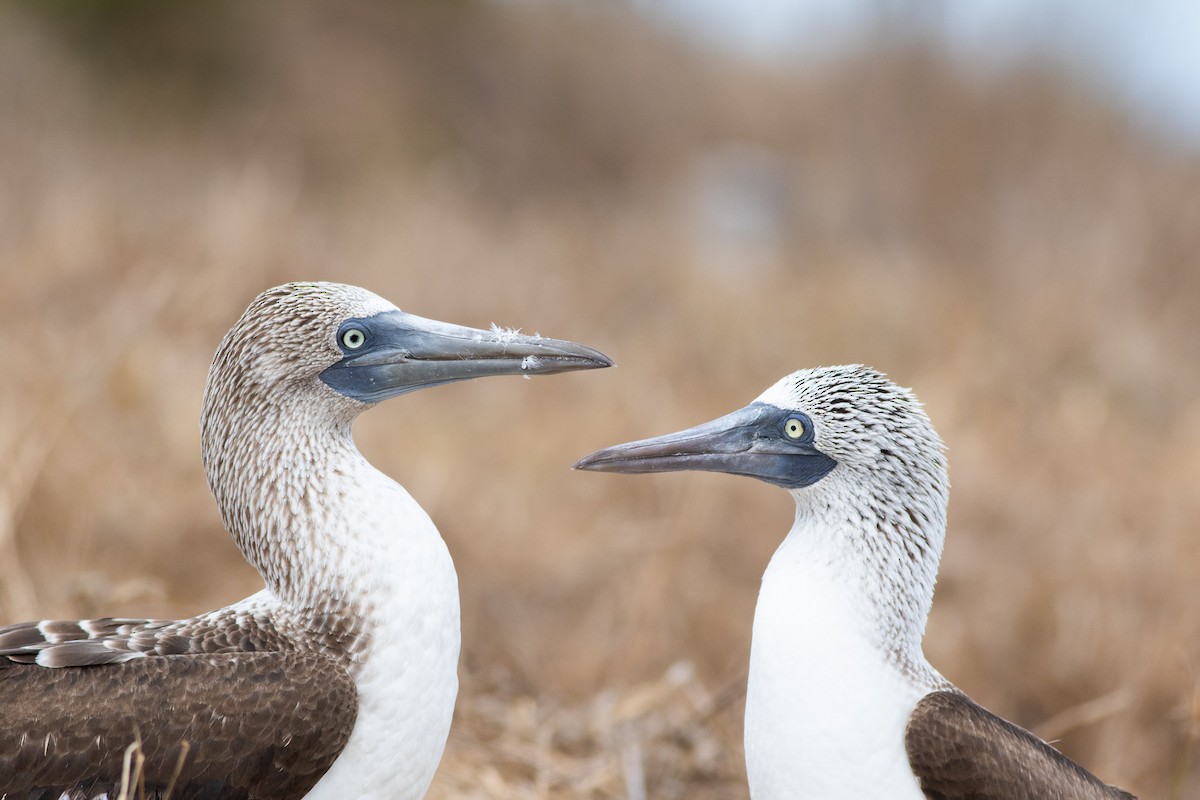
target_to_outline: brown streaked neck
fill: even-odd
[[[354,527],[344,518],[346,486],[339,483],[360,472],[365,462],[351,438],[351,419],[338,415],[299,392],[272,397],[269,401],[253,396],[207,396],[202,420],[202,453],[208,480],[226,526],[240,550],[276,596],[296,606],[339,604],[350,599],[342,576],[328,568],[339,561],[337,551],[345,544],[337,534]]]

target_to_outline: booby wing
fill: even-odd
[[[316,783],[346,745],[357,715],[357,693],[351,674],[333,659],[317,654],[293,652],[238,652],[139,657],[101,667],[66,667],[57,669],[9,662],[0,669],[0,706],[4,711],[0,732],[0,798],[118,797],[126,748],[140,738],[145,798],[163,798],[171,785],[171,799],[233,800],[302,798]]]
[[[989,712],[958,691],[935,691],[922,698],[910,716],[905,735],[905,743],[910,765],[926,796],[932,800],[1026,800],[1030,798],[1044,798],[1048,800],[1135,800],[1133,795],[1104,783],[1031,733]]]

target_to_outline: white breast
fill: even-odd
[[[924,800],[909,766],[904,747],[904,732],[909,714],[924,691],[905,680],[872,639],[858,607],[863,602],[851,576],[843,574],[842,561],[829,553],[819,537],[805,536],[806,531],[794,529],[773,557],[765,573],[754,622],[746,714],[745,747],[751,795],[755,800],[781,800],[785,798],[868,800],[872,798]]]
[[[415,800],[424,796],[440,760],[449,730],[458,686],[457,665],[460,647],[459,597],[456,575],[448,550],[430,519],[401,487],[387,479],[387,492],[375,491],[370,507],[361,507],[359,522],[373,527],[377,535],[369,537],[354,569],[367,581],[361,588],[370,600],[370,648],[361,655],[361,666],[356,676],[359,706],[355,727],[345,749],[307,798],[314,800]]]

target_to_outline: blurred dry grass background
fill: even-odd
[[[0,521],[0,617],[191,614],[245,596],[259,584],[222,530],[199,464],[197,422],[205,370],[219,337],[259,289],[294,278],[363,284],[418,314],[484,327],[492,321],[591,343],[618,360],[611,372],[453,386],[404,398],[364,417],[356,436],[368,458],[409,487],[441,527],[461,573],[464,630],[463,691],[434,798],[742,798],[741,697],[757,578],[791,521],[791,499],[769,486],[709,474],[635,478],[573,474],[567,466],[591,449],[700,422],[744,404],[787,371],[825,363],[868,362],[918,391],[948,445],[954,486],[949,536],[926,646],[931,662],[984,704],[1047,737],[1107,779],[1154,798],[1200,796],[1200,536],[1200,158],[1137,129],[1105,97],[1034,58],[1004,70],[979,70],[902,31],[881,30],[870,46],[787,71],[718,57],[651,27],[621,8],[475,3],[10,3],[0,7]]]

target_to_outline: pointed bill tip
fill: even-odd
[[[598,451],[582,458],[576,462],[571,467],[572,470],[589,470],[596,471],[602,469],[596,465],[598,457],[602,455],[604,451]]]
[[[613,360],[599,351],[585,345],[563,340],[536,338],[530,338],[520,342],[525,347],[518,352],[523,354],[520,365],[520,373],[528,375],[606,368],[614,366]]]

